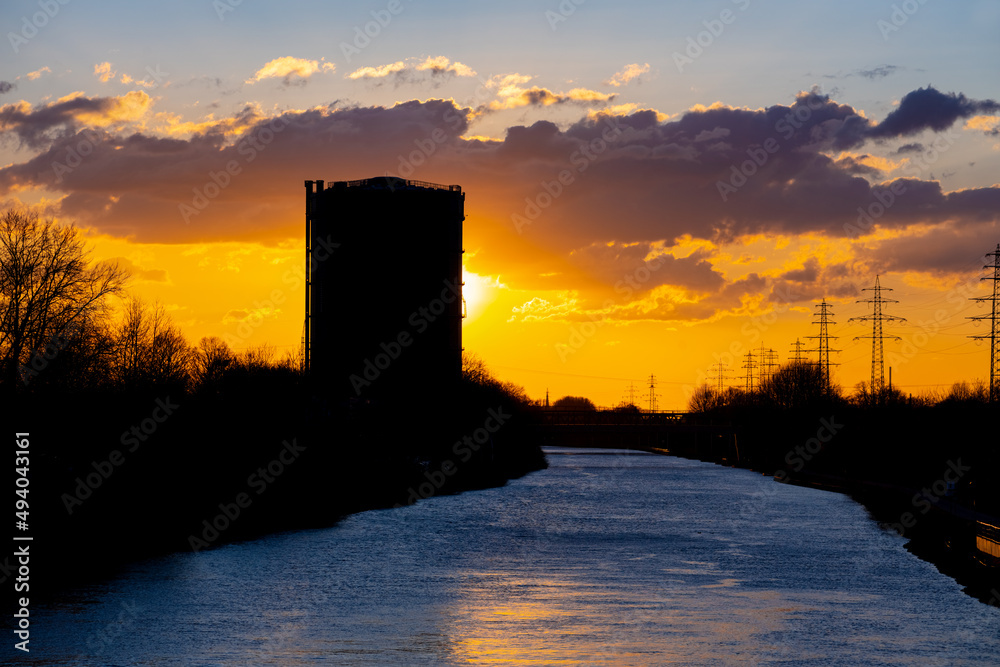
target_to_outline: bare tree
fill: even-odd
[[[193,366],[194,379],[200,389],[209,392],[213,392],[217,390],[227,369],[234,363],[235,355],[227,343],[216,335],[211,337],[203,337],[194,353]]]
[[[150,306],[137,297],[132,297],[126,304],[123,316],[114,333],[114,362],[111,366],[114,382],[121,388],[135,389],[162,386],[185,387],[191,378],[194,352],[184,338],[180,330],[171,320],[163,306],[157,303]]]
[[[81,323],[99,319],[106,313],[106,296],[121,293],[128,276],[120,266],[106,263],[90,264],[87,250],[77,229],[72,226],[58,227],[53,220],[40,221],[36,213],[18,209],[9,209],[0,214],[0,360],[4,380],[13,392],[18,385],[19,369],[30,363],[33,357],[53,341],[70,336]]]

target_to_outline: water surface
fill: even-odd
[[[500,488],[429,499],[407,508],[360,513],[329,529],[281,534],[205,552],[177,554],[135,565],[116,579],[72,591],[63,602],[34,610],[30,663],[52,665],[677,665],[756,664],[811,665],[979,665],[1000,663],[1000,611],[964,595],[954,581],[903,549],[904,539],[879,529],[860,505],[842,495],[776,483],[756,473],[671,457],[616,451],[548,449],[550,467]]]

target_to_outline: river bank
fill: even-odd
[[[388,410],[381,406],[342,406],[315,396],[246,393],[238,397],[117,397],[111,410],[105,397],[90,396],[64,401],[53,419],[51,403],[26,402],[18,406],[18,431],[30,434],[31,523],[26,535],[32,537],[32,596],[44,600],[70,587],[111,575],[133,561],[174,552],[203,552],[222,545],[284,531],[331,526],[350,515],[365,510],[407,505],[424,498],[499,485],[545,466],[545,458],[531,436],[530,414],[498,392],[467,390],[467,399],[446,407],[419,404]],[[0,558],[0,578],[11,581],[17,568]]]

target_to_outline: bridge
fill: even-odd
[[[543,444],[549,446],[591,447],[636,449],[709,460],[739,460],[738,445],[733,427],[727,424],[702,423],[693,419],[687,412],[676,411],[560,410],[549,409],[542,412],[540,426],[543,436]]]

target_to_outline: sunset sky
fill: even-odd
[[[988,293],[982,266],[1000,238],[1000,3],[928,0],[803,3],[742,0],[707,2],[415,2],[405,0],[347,3],[205,0],[162,3],[11,0],[0,9],[5,49],[0,82],[0,198],[87,229],[95,259],[117,259],[132,268],[132,292],[165,305],[191,342],[217,334],[239,348],[266,342],[297,351],[303,323],[303,180],[348,180],[388,174],[463,187],[465,194],[466,351],[478,354],[501,378],[522,384],[534,398],[586,395],[602,406],[622,401],[631,380],[646,405],[650,373],[656,376],[659,408],[684,408],[690,388],[715,377],[714,363],[728,362],[727,384],[743,386],[743,354],[764,344],[786,361],[797,338],[812,349],[816,304],[824,298],[833,305],[834,380],[847,389],[870,376],[870,328],[847,320],[871,313],[863,302],[877,275],[897,303],[886,310],[908,321],[886,329],[904,340],[885,345],[894,385],[914,394],[989,375],[989,348],[966,337],[986,332],[965,318],[986,312],[967,298]]]

